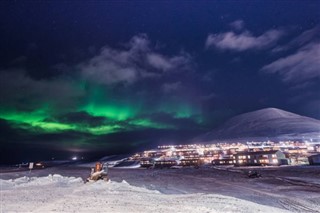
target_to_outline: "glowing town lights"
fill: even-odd
[[[253,142],[253,141],[246,144],[240,143],[228,143],[202,144],[168,145],[164,145],[158,146],[158,149],[151,150],[147,150],[133,156],[136,160],[142,157],[151,159],[155,161],[166,161],[166,159],[175,160],[186,160],[180,165],[190,164],[191,161],[200,161],[203,163],[211,163],[217,165],[225,165],[240,164],[243,166],[252,163],[252,164],[277,165],[284,163],[284,165],[291,164],[305,164],[308,160],[308,156],[315,152],[320,152],[320,141],[308,142],[308,144],[304,141],[284,141],[274,142],[270,141],[266,142]],[[258,153],[265,152],[262,156],[260,153],[257,160],[253,153]],[[275,153],[278,152],[283,154],[283,158],[278,157]],[[240,152],[247,152],[245,154]],[[238,157],[234,156],[238,154]]]
[[[75,156],[71,158],[73,159],[71,160],[77,160],[77,157]]]

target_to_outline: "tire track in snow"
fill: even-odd
[[[287,198],[287,196],[268,192],[261,189],[254,189],[249,187],[237,185],[234,183],[228,183],[224,181],[220,181],[216,179],[212,178],[203,177],[189,176],[191,178],[195,178],[200,180],[213,181],[218,184],[227,186],[233,188],[237,188],[243,191],[244,190],[248,192],[253,192],[258,194],[261,195],[269,196],[278,200],[278,202],[282,208],[293,212],[309,212],[320,213],[320,211],[307,206],[303,204],[302,203],[302,202],[295,199],[291,199]]]
[[[280,199],[278,202],[286,209],[291,211],[294,212],[311,212],[316,213],[320,212],[320,211],[314,209],[306,206],[307,205],[304,205],[300,202],[290,199]]]

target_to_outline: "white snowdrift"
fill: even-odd
[[[1,188],[1,212],[93,212],[196,212],[214,212],[286,212],[285,210],[274,208],[235,198],[212,194],[197,194],[171,195],[163,194],[159,192],[129,185],[126,181],[120,183],[111,181],[107,182],[101,181],[84,184],[81,178],[65,177],[58,175],[49,175],[48,177],[30,178],[25,177],[12,180],[0,180]]]

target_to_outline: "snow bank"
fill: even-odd
[[[83,181],[81,178],[69,177],[65,177],[58,174],[51,175],[51,174],[46,177],[40,177],[42,178],[34,177],[25,177],[27,176],[22,177],[12,180],[13,179],[7,180],[1,180],[0,178],[0,185],[2,190],[6,190],[19,187],[40,186],[54,185],[55,186],[69,186],[70,184],[77,183],[83,183]]]
[[[84,184],[80,178],[69,177],[65,177],[58,175],[50,175],[46,177],[32,178],[25,177],[12,180],[0,180],[2,197],[2,207],[1,212],[80,212],[196,212],[194,213],[213,212],[287,212],[283,210],[261,205],[251,202],[230,197],[212,194],[199,194],[169,195],[163,194],[158,191],[132,186],[125,181],[119,183],[111,181],[108,182],[102,181]]]

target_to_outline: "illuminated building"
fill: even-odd
[[[155,161],[155,164],[168,165],[175,165],[175,162],[167,163],[163,163],[166,161],[175,160],[178,166],[192,166],[196,161],[199,164],[230,165],[242,166],[251,165],[268,165],[293,164],[299,165],[308,163],[308,156],[319,153],[320,151],[320,142],[312,141],[289,141],[272,142],[272,141],[259,142],[255,141],[244,143],[223,143],[207,144],[163,145],[156,147],[159,149],[148,150],[134,155],[130,158],[137,160],[141,160],[141,167],[148,167],[153,166],[151,161]],[[250,153],[242,156],[240,153],[246,153],[244,152]],[[150,162],[140,159],[151,159]],[[267,153],[273,153],[271,156]],[[284,153],[286,157],[283,156]]]
[[[288,164],[287,160],[283,152],[275,150],[271,151],[267,151],[251,152],[240,152],[234,155],[234,165],[237,166],[245,166],[264,165],[277,165]]]

